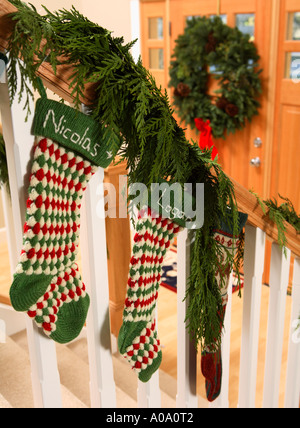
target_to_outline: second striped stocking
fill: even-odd
[[[136,234],[134,238],[133,254],[130,261],[129,276],[127,287],[127,293],[123,317],[123,322],[118,339],[118,344],[120,352],[126,358],[141,381],[146,382],[150,379],[152,375],[159,367],[161,362],[162,356],[159,339],[157,335],[155,317],[155,312],[159,289],[161,281],[162,265],[164,259],[167,251],[172,241],[180,230],[180,226],[168,219],[157,218],[153,218],[149,209],[146,215],[140,216],[136,226]]]

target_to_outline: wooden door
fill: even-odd
[[[289,198],[292,202],[298,214],[300,211],[300,169],[298,165],[300,154],[300,0],[275,0],[276,15],[279,16],[274,24],[274,32],[277,36],[277,50],[275,51],[276,71],[274,98],[274,117],[272,155],[272,167],[270,177],[270,194],[275,197],[280,201],[279,195]],[[293,268],[290,273],[290,285],[292,282]]]
[[[275,102],[275,108],[273,156],[273,160],[271,178],[271,194],[275,196],[279,194],[289,198],[293,203],[297,212],[300,212],[300,169],[298,165],[300,154],[300,0],[282,0],[279,4],[278,36],[277,59],[277,68]]]
[[[190,16],[210,16],[219,14],[226,23],[232,27],[237,26],[243,31],[252,32],[261,60],[263,90],[259,115],[241,131],[227,137],[225,141],[221,139],[215,141],[219,154],[219,161],[226,173],[248,189],[254,190],[264,199],[275,197],[280,201],[278,194],[289,198],[293,203],[297,212],[300,213],[300,169],[296,166],[300,155],[300,0],[158,0],[141,0],[143,45],[142,55],[145,65],[159,78],[159,82],[164,88],[168,88],[169,78],[168,69],[177,38],[184,32],[186,21]],[[148,49],[151,45],[148,35],[148,17],[157,16],[159,10],[164,21],[165,32],[162,43],[164,50],[164,72],[158,76],[147,59],[149,55]],[[269,271],[271,249],[269,243],[266,253],[266,272]],[[261,166],[257,168],[250,166],[250,160],[257,157],[261,158]],[[196,132],[187,129],[187,138],[198,139]],[[259,148],[254,146],[254,142],[259,137],[263,145]],[[264,282],[268,282],[268,275],[264,275]],[[172,92],[168,91],[172,100]]]
[[[169,76],[168,71],[171,55],[174,49],[176,39],[183,33],[187,19],[191,16],[211,16],[219,13],[224,21],[233,28],[236,24],[244,31],[252,31],[261,59],[260,64],[264,71],[262,76],[264,89],[261,104],[260,115],[254,118],[251,124],[247,125],[245,129],[229,136],[225,141],[221,139],[215,141],[219,154],[219,161],[227,174],[249,189],[253,189],[263,196],[267,196],[267,191],[264,187],[264,177],[270,173],[270,164],[266,161],[267,145],[267,126],[269,74],[271,20],[272,0],[223,0],[219,2],[215,0],[171,0],[159,1],[141,0],[142,26],[142,55],[145,66],[149,68],[158,81],[164,88],[168,88]],[[161,41],[165,55],[164,72],[158,76],[157,70],[152,68],[149,59],[150,51],[155,42],[149,38],[149,26],[152,18],[159,15],[165,20],[164,27],[167,32]],[[260,157],[262,164],[259,168],[250,167],[250,159]],[[263,143],[261,148],[256,148],[253,141],[259,137]],[[193,131],[187,130],[187,137],[197,139],[198,135]],[[169,19],[169,28],[166,20]],[[170,55],[166,55],[169,49]]]
[[[142,57],[144,66],[149,69],[156,80],[157,85],[165,89],[168,85],[168,67],[170,55],[169,24],[169,14],[168,1],[164,0],[141,0],[141,35]]]

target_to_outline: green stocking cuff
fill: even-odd
[[[44,136],[57,142],[88,160],[93,164],[103,168],[107,168],[117,153],[120,147],[112,147],[108,134],[104,139],[105,133],[104,127],[90,117],[62,103],[42,97],[37,101],[35,114],[32,131],[34,135]]]

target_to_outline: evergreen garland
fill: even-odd
[[[276,225],[278,232],[278,243],[282,249],[286,252],[287,239],[285,235],[286,229],[286,223],[290,224],[295,230],[300,235],[300,215],[298,215],[292,203],[288,198],[278,195],[284,202],[279,205],[278,201],[274,198],[270,199],[262,200],[256,192],[250,191],[257,199],[258,202],[262,209],[264,214],[268,216]]]
[[[252,117],[258,114],[259,103],[258,98],[261,92],[261,81],[259,76],[261,72],[258,67],[259,56],[255,44],[249,41],[249,35],[245,35],[236,28],[232,28],[224,24],[219,16],[212,19],[204,17],[194,17],[188,20],[184,33],[177,39],[170,70],[170,86],[174,88],[174,104],[182,120],[193,129],[195,125],[194,120],[199,117],[205,121],[210,120],[214,138],[222,137],[244,127],[247,121],[251,121]],[[209,76],[219,81],[220,89],[216,90],[214,97],[208,94]]]
[[[233,231],[234,235],[238,235],[238,213],[233,184],[223,171],[218,163],[212,160],[210,151],[200,151],[198,145],[187,141],[183,130],[176,122],[167,94],[158,89],[152,76],[143,66],[141,60],[135,63],[130,52],[132,44],[124,45],[122,38],[114,38],[110,32],[91,22],[73,8],[69,11],[64,9],[53,13],[44,8],[45,12],[43,16],[38,14],[34,6],[25,4],[19,0],[11,0],[19,11],[11,15],[16,24],[8,42],[8,48],[10,60],[8,67],[8,81],[11,99],[18,95],[26,97],[25,108],[29,108],[29,101],[32,96],[27,80],[38,90],[38,83],[36,73],[44,60],[48,61],[55,72],[59,64],[70,64],[75,68],[70,83],[76,109],[80,109],[85,84],[91,82],[97,85],[97,94],[91,109],[91,116],[105,126],[107,135],[116,146],[121,139],[124,143],[119,154],[127,162],[129,183],[144,183],[150,190],[150,185],[164,179],[179,183],[205,183],[205,220],[203,228],[195,232],[195,243],[191,258],[191,273],[187,295],[189,302],[187,325],[191,334],[196,340],[196,345],[209,345],[218,333],[217,342],[221,341],[220,321],[221,295],[215,281],[215,273],[218,267],[218,255],[221,249],[213,238],[213,229],[220,227],[220,219],[228,223]],[[233,256],[228,251],[228,263],[237,266],[242,256],[241,247],[236,260],[232,260]],[[17,64],[21,69],[20,91],[17,90]],[[42,51],[40,47],[43,38],[44,42]]]
[[[272,220],[272,217],[276,217],[276,214],[281,217],[282,221],[286,221],[288,223],[293,226],[297,233],[300,233],[300,217],[295,210],[292,202],[288,198],[284,197],[279,194],[280,199],[284,201],[280,206],[275,198],[266,200],[264,202],[269,209],[269,215]]]

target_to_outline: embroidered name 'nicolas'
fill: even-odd
[[[90,153],[91,156],[95,157],[97,154],[97,148],[101,146],[98,144],[93,144],[90,138],[87,136],[90,129],[89,127],[84,130],[83,136],[69,128],[67,123],[67,119],[65,119],[65,115],[62,115],[57,122],[54,110],[50,109],[47,114],[42,127],[46,128],[48,121],[52,119],[52,124],[53,124],[56,135],[60,135],[66,140],[70,141],[75,144],[78,145]]]

